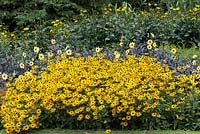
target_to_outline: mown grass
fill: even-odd
[[[177,131],[169,130],[136,130],[138,131],[132,130],[115,130],[110,133],[112,134],[199,134],[200,132],[200,131],[191,131],[175,130]],[[104,130],[73,130],[65,129],[67,130],[63,129],[47,129],[43,130],[35,130],[30,132],[29,134],[105,134]],[[0,134],[4,134],[6,133],[2,130],[1,132],[0,130]]]
[[[164,45],[166,46],[162,46],[160,47],[166,49],[164,50],[169,50],[169,52],[172,48],[176,48],[177,50],[178,55],[182,58],[190,59],[194,56],[192,55],[197,55],[197,58],[195,60],[199,62],[200,62],[200,48],[199,48],[195,46],[190,48],[186,48],[178,47],[174,45]]]
[[[104,134],[106,133],[102,130],[97,131],[91,130],[85,131],[87,130],[39,130],[41,131],[36,131],[30,134],[68,134],[66,133],[75,134]],[[156,130],[158,131],[131,131],[125,130],[123,131],[114,131],[110,134],[199,134],[200,130],[199,132],[191,131],[164,131]]]

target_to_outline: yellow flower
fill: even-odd
[[[48,52],[48,56],[49,58],[53,57],[54,54],[52,52]]]
[[[37,109],[36,112],[38,114],[42,113],[41,112],[41,109]]]
[[[121,48],[123,46],[123,42],[120,42],[119,45]]]
[[[59,25],[56,23],[52,25],[55,27],[57,27]]]
[[[176,10],[174,11],[179,11],[180,9],[180,7],[178,7],[174,9]]]
[[[77,117],[77,121],[78,119],[79,121],[83,119],[83,115],[81,114]]]
[[[152,117],[156,117],[157,115],[157,113],[152,113],[152,115],[151,113]]]
[[[19,66],[20,68],[24,69],[25,65],[22,63],[20,63]]]
[[[135,44],[134,42],[131,42],[129,45],[130,48],[134,48]]]
[[[33,66],[34,64],[33,60],[32,62],[31,60],[29,63],[29,66]]]
[[[126,51],[127,56],[130,52],[129,48],[127,51],[126,49]]]
[[[116,51],[114,51],[113,54],[115,55],[120,54]]]
[[[193,60],[192,63],[192,65],[197,65],[197,64],[196,60]]]
[[[45,58],[44,54],[42,54],[40,53],[38,58],[40,59],[38,60],[44,60]]]
[[[2,75],[2,79],[5,80],[9,79],[8,78],[8,75],[4,73]]]
[[[153,46],[154,48],[158,46],[157,45],[154,41]]]
[[[171,52],[174,54],[176,54],[177,50],[174,48],[170,50],[172,51]]]
[[[173,109],[174,109],[178,106],[174,104],[170,107]]]
[[[24,51],[23,54],[22,54],[25,59],[27,55]]]
[[[105,132],[106,134],[110,134],[111,133],[111,129],[107,129]]]
[[[195,55],[192,55],[194,56],[191,58],[195,59],[199,56]]]
[[[152,48],[152,46],[151,45],[147,45],[147,49],[151,50]]]
[[[153,43],[153,39],[152,41],[151,39],[147,41],[148,46],[149,45],[152,45]]]
[[[50,31],[50,33],[53,33],[54,32],[52,28]]]
[[[55,39],[51,39],[51,42],[53,45],[56,44],[56,40]]]
[[[26,131],[30,128],[29,127],[27,124],[25,127],[24,125],[22,129],[25,131]]]
[[[38,53],[39,51],[39,47],[34,47],[34,49],[33,49],[35,53]]]
[[[28,31],[29,29],[30,28],[26,27],[22,29],[25,31]]]
[[[114,58],[119,59],[120,55],[119,53],[114,56],[116,57]]]
[[[88,115],[85,115],[85,119],[89,120],[90,119],[90,115],[86,114]]]
[[[196,70],[199,71],[200,71],[200,66],[198,66]]]
[[[72,55],[72,52],[69,48],[66,52],[67,55]]]
[[[60,54],[63,52],[61,50],[57,50],[57,54],[61,55]]]
[[[150,33],[151,37],[154,38],[156,36],[152,33]]]
[[[157,114],[157,118],[160,118],[162,116],[159,114]]]
[[[96,47],[96,52],[99,53],[102,49],[103,48]]]

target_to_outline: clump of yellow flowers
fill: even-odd
[[[168,111],[179,110],[181,114],[181,107],[187,104],[186,103],[187,97],[191,97],[193,92],[200,93],[200,89],[198,87],[200,75],[198,73],[185,75],[174,76],[175,71],[169,69],[167,65],[162,65],[158,63],[156,58],[152,58],[147,56],[143,56],[137,57],[133,55],[127,55],[127,58],[119,62],[117,60],[111,61],[103,58],[103,54],[98,54],[87,57],[86,61],[83,57],[76,58],[74,57],[66,57],[68,56],[63,54],[53,59],[49,60],[46,68],[42,68],[39,72],[34,65],[33,69],[25,73],[12,81],[7,83],[7,92],[4,98],[5,102],[1,107],[1,115],[6,133],[17,133],[28,130],[38,128],[43,125],[39,119],[44,113],[44,111],[49,111],[49,113],[53,113],[61,109],[65,111],[68,116],[73,117],[79,122],[85,120],[89,120],[93,122],[98,121],[107,122],[108,118],[111,118],[119,120],[122,127],[127,127],[132,120],[139,118],[143,118],[147,116],[154,118],[161,118],[163,111]]]

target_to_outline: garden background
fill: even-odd
[[[178,0],[174,1],[164,0],[12,0],[0,0],[0,103],[1,107],[0,112],[0,116],[2,133],[24,133],[28,131],[33,133],[40,129],[66,129],[105,130],[105,133],[111,133],[122,129],[125,134],[129,130],[173,130],[189,130],[198,131],[200,127],[200,52],[200,4],[199,0]]]

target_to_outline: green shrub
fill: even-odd
[[[4,22],[8,27],[9,25],[9,30],[13,31],[16,28],[18,28],[29,25],[33,26],[36,23],[40,23],[46,20],[58,18],[62,17],[69,18],[73,15],[78,14],[81,8],[81,7],[74,3],[68,0],[20,0],[11,1],[9,0],[5,0],[0,3],[0,20]]]

